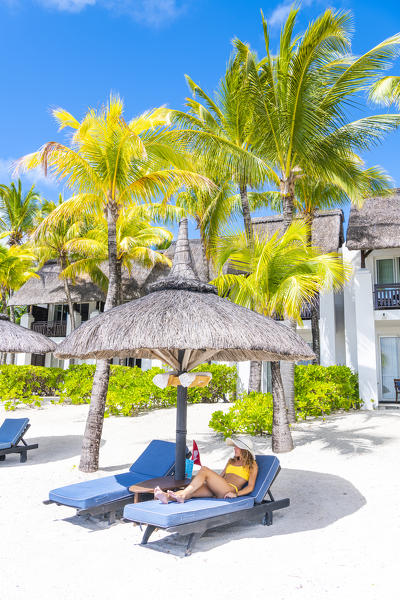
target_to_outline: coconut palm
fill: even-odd
[[[228,263],[242,274],[221,274],[213,281],[221,295],[227,295],[235,302],[272,318],[290,318],[301,324],[301,309],[305,302],[310,302],[318,292],[328,289],[339,290],[351,273],[336,253],[321,254],[319,249],[308,245],[309,226],[305,220],[298,219],[281,235],[277,232],[267,241],[258,239],[255,235],[253,248],[249,248],[246,239],[242,234],[221,239],[215,246],[216,260],[220,270]],[[279,362],[271,362],[274,411],[273,424],[273,451],[278,452],[290,451],[293,447],[282,384]]]
[[[190,164],[177,139],[172,136],[169,125],[170,119],[169,112],[162,107],[147,112],[129,121],[125,120],[123,102],[116,96],[111,96],[108,104],[98,110],[90,109],[81,122],[64,109],[54,109],[53,114],[61,129],[68,128],[73,132],[69,145],[50,141],[38,151],[21,159],[18,165],[20,169],[31,169],[42,166],[46,175],[49,171],[55,178],[62,181],[75,193],[52,213],[53,220],[59,220],[60,216],[73,217],[103,212],[107,221],[109,285],[105,305],[105,311],[117,304],[120,285],[117,263],[117,242],[116,231],[117,221],[122,208],[143,201],[150,201],[153,197],[177,191],[185,184],[210,186],[211,182],[189,170]],[[87,472],[97,470],[100,443],[109,375],[109,361],[98,361],[92,391],[91,403],[83,442],[80,469]]]
[[[252,108],[247,91],[246,73],[237,55],[236,56],[231,59],[214,95],[214,99],[209,95],[186,74],[185,78],[194,97],[186,99],[187,112],[172,111],[172,116],[181,128],[176,137],[189,143],[194,156],[201,161],[202,167],[213,180],[213,173],[218,181],[231,181],[240,195],[240,201],[246,235],[251,245],[253,232],[248,192],[250,188],[258,188],[266,181],[275,177],[274,171],[252,151],[254,132],[252,124]]]
[[[37,276],[35,272],[35,256],[28,248],[17,245],[13,245],[8,248],[0,245],[0,303],[2,312],[7,312],[7,302],[12,292],[17,291],[31,276]],[[14,307],[10,306],[10,314],[12,322],[15,322],[15,314]],[[14,363],[14,354],[11,354],[11,362]],[[4,361],[5,357],[3,356],[0,362]]]
[[[159,214],[157,205],[136,205],[122,209],[118,217],[116,233],[117,241],[117,268],[120,274],[119,279],[122,283],[122,271],[128,272],[131,279],[134,266],[139,265],[144,267],[151,268],[158,264],[171,266],[171,259],[155,249],[170,244],[173,236],[170,231],[162,227],[153,226],[150,222],[151,217]],[[64,269],[62,276],[74,278],[82,273],[88,273],[93,281],[106,292],[108,287],[108,278],[104,270],[108,257],[107,230],[107,223],[104,215],[98,214],[90,219],[75,238],[68,242],[68,251],[80,257]],[[122,284],[118,291],[119,304],[124,302]],[[160,212],[164,215],[164,206],[160,205]]]
[[[340,185],[319,180],[315,181],[310,178],[300,178],[295,185],[295,211],[309,223],[309,233],[308,246],[312,244],[311,234],[316,212],[346,205],[352,201]],[[391,193],[392,181],[380,167],[363,168],[360,164],[360,176],[359,180],[360,192],[360,199],[377,195],[382,196]],[[320,360],[320,347],[319,320],[317,299],[310,304],[313,350],[316,356],[315,362],[319,364]],[[270,204],[275,210],[282,211],[282,200],[279,192],[274,196],[270,192]]]
[[[366,151],[383,140],[387,133],[400,126],[400,116],[395,114],[382,114],[363,117],[355,121],[349,120],[348,109],[388,65],[390,59],[396,56],[400,49],[400,33],[388,38],[361,56],[350,56],[351,13],[327,10],[311,23],[302,36],[293,36],[298,9],[292,9],[282,29],[279,48],[276,57],[271,54],[268,25],[262,18],[266,55],[259,63],[246,44],[236,40],[238,54],[247,72],[247,89],[251,100],[253,129],[259,133],[257,142],[253,140],[254,149],[273,169],[282,199],[284,226],[288,227],[295,214],[295,183],[302,177],[340,186],[353,203],[359,205],[363,202],[365,186],[364,168],[357,153]]]
[[[34,221],[40,202],[40,196],[33,185],[25,195],[22,193],[22,185],[19,178],[16,185],[13,181],[9,186],[0,184],[0,233],[4,236],[8,236],[8,243],[10,246],[15,245],[21,245],[25,237],[34,227]]]

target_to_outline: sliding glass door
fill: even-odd
[[[394,380],[396,378],[400,378],[400,337],[380,337],[380,344],[381,366],[381,382],[382,400],[386,400],[390,401],[395,399]]]

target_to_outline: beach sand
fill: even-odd
[[[42,504],[51,489],[62,485],[126,470],[152,438],[174,440],[175,409],[164,409],[132,418],[112,418],[105,419],[99,471],[95,474],[83,474],[78,470],[80,447],[88,406],[47,406],[40,409],[21,409],[9,414],[0,407],[0,424],[5,417],[29,417],[31,424],[26,440],[39,443],[39,449],[31,451],[27,463],[20,465],[18,455],[8,456],[0,465],[0,600],[104,600],[139,596],[159,597],[221,598],[332,600],[356,598],[387,600],[398,599],[398,568],[400,529],[400,411],[392,410],[334,415],[324,420],[314,420],[296,425],[294,433],[296,448],[292,453],[280,455],[282,470],[272,489],[276,499],[290,497],[291,506],[275,513],[273,526],[267,527],[257,522],[244,522],[210,531],[197,543],[192,556],[182,559],[183,543],[176,537],[157,531],[146,548],[138,546],[142,534],[138,526],[121,522],[109,527],[107,522],[74,516],[76,511],[67,507]],[[188,440],[197,439],[203,464],[221,470],[231,452],[208,427],[210,413],[228,405],[191,405],[188,409]],[[255,445],[258,453],[270,453],[270,438],[256,438]]]

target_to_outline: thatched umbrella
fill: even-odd
[[[148,286],[146,296],[112,309],[84,323],[58,346],[56,356],[63,358],[69,357],[108,359],[114,357],[134,357],[159,359],[173,367],[178,374],[191,370],[201,363],[211,359],[218,361],[248,361],[311,360],[314,356],[312,350],[299,336],[284,325],[218,296],[216,288],[199,280],[195,275],[190,265],[190,256],[187,232],[187,218],[181,221],[172,269],[166,278]],[[183,479],[186,442],[186,409],[187,389],[180,385],[177,389],[176,468],[176,479]]]
[[[20,352],[41,354],[55,351],[57,346],[54,342],[45,336],[11,322],[7,314],[0,314],[0,352],[16,353]]]

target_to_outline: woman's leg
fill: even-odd
[[[175,493],[175,495],[186,500],[193,497],[196,492],[205,486],[209,489],[213,496],[222,499],[227,492],[232,491],[232,487],[228,484],[224,478],[207,467],[201,467],[199,472],[192,481],[185,489]]]

